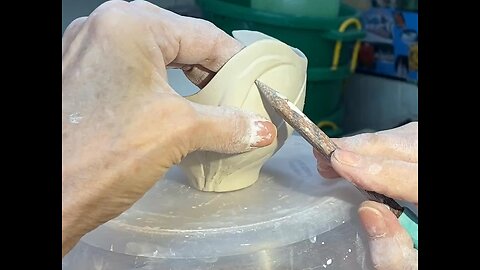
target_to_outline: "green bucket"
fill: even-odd
[[[317,122],[332,114],[342,105],[343,93],[343,81],[353,73],[356,63],[356,56],[360,45],[359,40],[365,36],[365,32],[361,28],[359,20],[360,12],[342,3],[339,10],[339,17],[317,17],[295,16],[278,13],[269,12],[252,8],[250,0],[197,0],[205,18],[226,32],[231,33],[235,30],[250,30],[259,31],[276,38],[292,46],[300,49],[308,57],[307,82],[305,112],[308,117]]]
[[[294,16],[278,13],[274,13],[256,9],[250,8],[250,0],[197,0],[198,5],[202,10],[204,17],[229,34],[235,30],[250,30],[259,31],[276,38],[292,46],[300,49],[306,55],[309,60],[309,67],[322,67],[331,68],[334,64],[334,53],[337,42],[341,42],[338,54],[338,66],[349,65],[352,59],[353,51],[356,41],[364,37],[366,33],[359,28],[359,22],[360,12],[344,4],[340,5],[339,16],[335,17],[310,17]]]
[[[343,87],[344,81],[351,73],[349,66],[343,66],[334,71],[326,68],[309,68],[307,72],[306,102],[304,108],[305,113],[312,121],[317,122],[325,117],[334,113],[343,103]]]
[[[337,17],[339,12],[340,0],[272,0],[251,0],[251,7],[255,9],[262,10],[269,12],[281,13],[288,15],[310,17]]]

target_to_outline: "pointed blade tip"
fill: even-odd
[[[260,92],[261,93],[265,95],[266,94],[269,92],[268,89],[267,89],[265,84],[258,80],[255,80],[255,83]]]

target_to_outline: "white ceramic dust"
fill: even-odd
[[[370,245],[372,257],[372,262],[376,268],[389,268],[393,266],[400,266],[404,265],[402,269],[418,269],[418,251],[410,247],[400,244],[404,242],[402,238],[408,236],[397,234],[392,237],[382,237],[373,239],[370,241]]]
[[[83,117],[79,112],[75,112],[77,113],[73,113],[69,115],[69,122],[73,124],[79,124]]]
[[[259,135],[259,132],[264,129],[265,129],[265,125],[261,122],[257,122],[256,120],[251,122],[250,132],[250,136],[248,140],[248,144],[251,146],[257,145],[260,142],[266,138]],[[269,135],[271,139],[271,134],[269,134]]]

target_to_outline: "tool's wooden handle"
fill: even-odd
[[[370,200],[385,204],[385,205],[389,206],[390,210],[394,213],[397,218],[401,216],[404,208],[400,205],[393,199],[384,195],[371,191],[364,190],[358,187],[357,188],[358,190],[365,195],[365,197],[369,199]]]
[[[268,86],[259,81],[255,81],[256,84],[260,91],[268,100],[276,112],[280,114],[285,121],[289,124],[320,153],[330,162],[333,153],[338,147],[328,136],[292,103]],[[393,213],[398,217],[402,214],[403,208],[394,200],[384,195],[374,192],[361,189],[357,187],[368,199],[388,205]]]
[[[275,108],[276,111],[282,115],[287,111],[291,113],[290,117],[284,117],[285,120],[292,126],[296,127],[297,132],[306,140],[321,154],[328,160],[330,160],[332,153],[338,148],[333,141],[316,125],[309,119],[303,115],[301,115],[294,111],[288,110],[278,110]]]
[[[305,139],[319,152],[329,161],[331,161],[331,157],[333,153],[338,147],[320,128],[307,118],[304,117],[293,111],[291,117],[298,128],[297,130],[302,136]],[[385,204],[389,206],[391,211],[398,217],[403,213],[403,207],[398,204],[395,200],[384,195],[371,191],[364,190],[358,187],[356,188],[370,200],[378,202]],[[290,118],[286,118],[288,123]],[[279,113],[283,113],[280,110]]]
[[[314,136],[310,137],[311,136],[307,136],[308,140],[316,150],[323,154],[327,159],[328,160],[330,160],[333,153],[338,147],[335,144],[320,128],[311,122],[311,124],[308,129],[310,129]],[[311,127],[314,126],[315,128]]]
[[[309,143],[313,145],[315,149],[324,155],[329,162],[331,160],[331,156],[338,147],[319,127],[315,125],[316,128],[313,128],[314,137],[307,136],[303,136]],[[368,199],[385,204],[389,206],[391,211],[395,214],[397,218],[401,215],[403,211],[403,207],[398,204],[395,200],[386,196],[372,191],[368,191],[357,187],[357,189],[365,195]]]

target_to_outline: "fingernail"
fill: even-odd
[[[250,146],[253,147],[263,147],[271,144],[276,136],[276,129],[272,122],[266,121],[260,120],[262,121],[255,121],[253,122],[252,133],[250,139]]]
[[[366,206],[362,206],[358,211],[364,227],[368,234],[372,238],[378,238],[386,236],[387,230],[386,225],[382,214],[379,210]]]
[[[184,65],[184,67],[183,65],[181,69],[184,71],[188,71],[192,69],[194,67],[189,65]]]
[[[344,150],[336,149],[338,150],[335,150],[332,156],[339,162],[345,165],[355,167],[360,167],[361,163],[361,161],[360,157],[356,154],[352,152]]]

